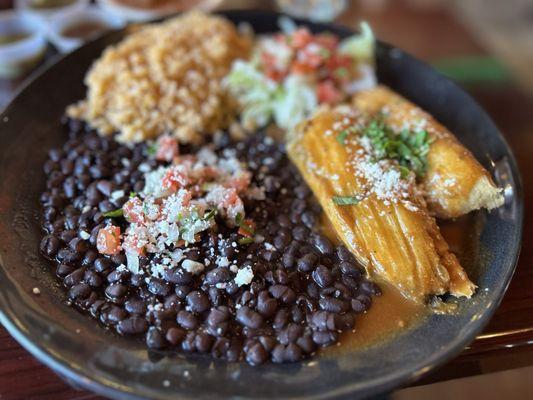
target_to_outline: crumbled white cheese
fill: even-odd
[[[39,288],[38,287],[34,287],[32,290],[32,293],[36,295],[39,295],[41,293]]]
[[[203,264],[199,262],[187,259],[182,262],[182,268],[194,275],[201,273],[204,269],[205,268],[204,264]]]
[[[254,275],[251,267],[250,266],[246,266],[246,267],[239,270],[238,271],[236,276],[234,280],[238,287],[249,284],[252,282]]]
[[[125,193],[124,190],[115,190],[117,191],[113,191],[110,196],[112,198],[110,199],[116,200],[122,198],[120,197],[124,197]]]

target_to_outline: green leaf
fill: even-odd
[[[105,217],[109,217],[113,218],[117,217],[121,217],[124,215],[123,210],[122,208],[106,212],[102,214]]]
[[[131,191],[129,195],[129,197],[130,199],[136,197],[137,195],[137,193],[133,191]]]
[[[241,226],[243,222],[243,217],[241,213],[237,213],[236,217],[235,218],[235,219],[237,226]]]
[[[204,214],[203,220],[206,221],[210,220],[210,219],[214,218],[217,213],[217,210],[215,209],[213,209]]]
[[[254,242],[254,239],[251,237],[245,237],[238,239],[237,243],[241,245],[250,244]]]
[[[333,196],[332,199],[333,202],[338,205],[354,205],[358,204],[361,200],[359,197],[355,196]]]
[[[336,138],[336,139],[341,145],[345,145],[345,141],[347,136],[348,136],[349,132],[348,130],[344,130],[340,132]]]
[[[158,147],[156,142],[155,142],[151,144],[147,147],[147,152],[148,156],[153,157],[157,153],[157,149]]]

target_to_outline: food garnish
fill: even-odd
[[[310,116],[319,104],[338,104],[357,91],[375,86],[373,63],[375,39],[369,26],[365,23],[361,24],[361,34],[342,40],[332,33],[313,34],[306,28],[298,27],[285,19],[285,32],[260,38],[249,61],[239,60],[234,62],[231,71],[225,80],[226,87],[241,106],[241,120],[245,128],[252,130],[266,125],[272,121],[279,127],[287,129]]]

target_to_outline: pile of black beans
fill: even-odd
[[[262,243],[235,245],[239,238],[234,228],[227,228],[221,221],[214,230],[202,233],[200,242],[190,249],[186,258],[206,263],[204,274],[195,276],[181,269],[168,269],[161,278],[132,274],[129,270],[117,267],[126,263],[124,254],[108,257],[98,253],[95,246],[98,230],[110,223],[126,227],[124,220],[104,217],[104,213],[121,207],[131,191],[140,192],[144,186],[143,173],[137,169],[142,162],[155,168],[157,161],[150,159],[145,143],[129,147],[116,143],[112,137],[101,137],[78,120],[65,120],[68,139],[62,148],[50,150],[44,169],[47,177],[46,191],[41,195],[45,236],[41,243],[41,253],[54,262],[55,272],[66,288],[69,303],[87,312],[106,326],[124,335],[143,335],[149,348],[204,353],[231,361],[245,360],[254,366],[270,360],[277,363],[298,361],[313,354],[321,347],[336,344],[342,331],[354,330],[356,315],[368,311],[373,296],[381,294],[379,287],[367,280],[351,254],[343,245],[335,246],[321,233],[319,220],[321,209],[297,171],[287,158],[283,147],[260,132],[244,141],[234,143],[225,135],[214,141],[218,152],[231,148],[253,173],[253,183],[265,188],[266,200],[247,201],[245,214],[256,222],[256,234],[265,238]],[[226,267],[217,267],[216,261],[221,255],[237,262],[238,267],[252,266],[254,277],[252,284],[239,287],[233,282],[234,274]],[[123,189],[125,197],[112,199],[110,193]],[[141,266],[147,266],[151,260],[143,256]],[[196,150],[184,147],[181,152]]]

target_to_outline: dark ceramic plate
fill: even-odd
[[[107,35],[81,48],[45,70],[22,90],[0,118],[0,321],[21,344],[41,361],[69,380],[87,389],[113,398],[220,398],[232,396],[243,398],[354,398],[382,392],[413,381],[460,352],[479,333],[497,307],[512,276],[521,243],[523,205],[519,174],[512,153],[490,118],[465,92],[421,62],[399,50],[384,44],[378,45],[377,62],[380,80],[427,110],[454,132],[494,176],[499,185],[506,188],[506,205],[491,214],[479,213],[476,218],[482,227],[468,263],[469,270],[479,290],[472,300],[459,302],[459,312],[452,316],[433,315],[419,325],[382,344],[330,358],[317,357],[312,360],[293,365],[267,365],[257,368],[243,364],[229,364],[202,358],[170,358],[147,353],[141,343],[116,336],[95,325],[94,321],[63,304],[64,296],[49,268],[49,264],[39,256],[38,246],[41,235],[39,224],[39,195],[44,186],[42,167],[48,150],[66,140],[58,123],[66,105],[84,96],[83,78],[91,63],[107,45],[117,42],[124,35],[122,31]],[[226,16],[235,22],[248,21],[259,33],[277,30],[277,13],[227,12]],[[330,30],[342,36],[349,35],[348,29],[308,23],[313,30]],[[31,295],[32,288],[38,286],[41,290],[40,296]]]

